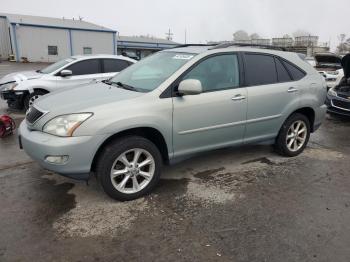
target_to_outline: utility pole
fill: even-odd
[[[172,40],[173,34],[171,31],[170,27],[169,30],[166,34],[166,39],[170,41]]]
[[[187,44],[187,30],[185,28],[185,44]]]

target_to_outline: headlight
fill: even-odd
[[[78,114],[74,114],[58,116],[50,120],[45,124],[42,131],[53,135],[65,137],[69,137],[73,135],[74,131],[85,121],[93,115],[92,113],[76,113]]]
[[[336,91],[332,88],[330,90],[329,88],[328,95],[331,96],[337,96],[337,95]]]
[[[10,91],[14,89],[18,84],[17,82],[12,82],[14,83],[9,83],[4,85],[2,89],[2,91]]]

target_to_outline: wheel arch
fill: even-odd
[[[313,108],[311,107],[303,107],[294,111],[290,114],[288,116],[284,121],[283,123],[292,115],[296,113],[299,113],[304,115],[309,119],[310,125],[310,131],[312,132],[316,131],[314,129],[315,116],[315,112]]]
[[[152,142],[156,145],[160,152],[164,163],[167,164],[169,163],[169,152],[168,147],[166,141],[164,137],[160,131],[154,128],[150,127],[135,127],[137,128],[133,128],[121,131],[108,137],[99,147],[94,156],[93,159],[91,166],[91,171],[95,170],[98,159],[102,152],[105,147],[106,146],[113,141],[122,137],[133,135],[140,136],[150,140]]]

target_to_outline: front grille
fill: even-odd
[[[26,119],[28,123],[33,124],[41,117],[42,117],[44,113],[32,106],[28,111],[26,115]]]
[[[337,95],[342,98],[344,98],[350,100],[350,95],[349,94],[339,93],[338,91]]]
[[[344,109],[349,110],[350,110],[350,100],[349,102],[340,100],[333,99],[332,102],[333,106]]]

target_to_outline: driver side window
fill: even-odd
[[[67,70],[71,70],[73,76],[78,75],[84,75],[93,74],[97,74],[102,72],[101,69],[100,60],[98,59],[87,59],[89,60],[85,60],[78,62],[75,63],[66,68]]]
[[[239,69],[238,58],[236,54],[224,54],[211,57],[201,62],[197,65],[189,72],[184,76],[183,80],[190,79],[195,79],[200,81],[202,85],[204,92],[218,91],[220,90],[231,89],[239,86]]]

